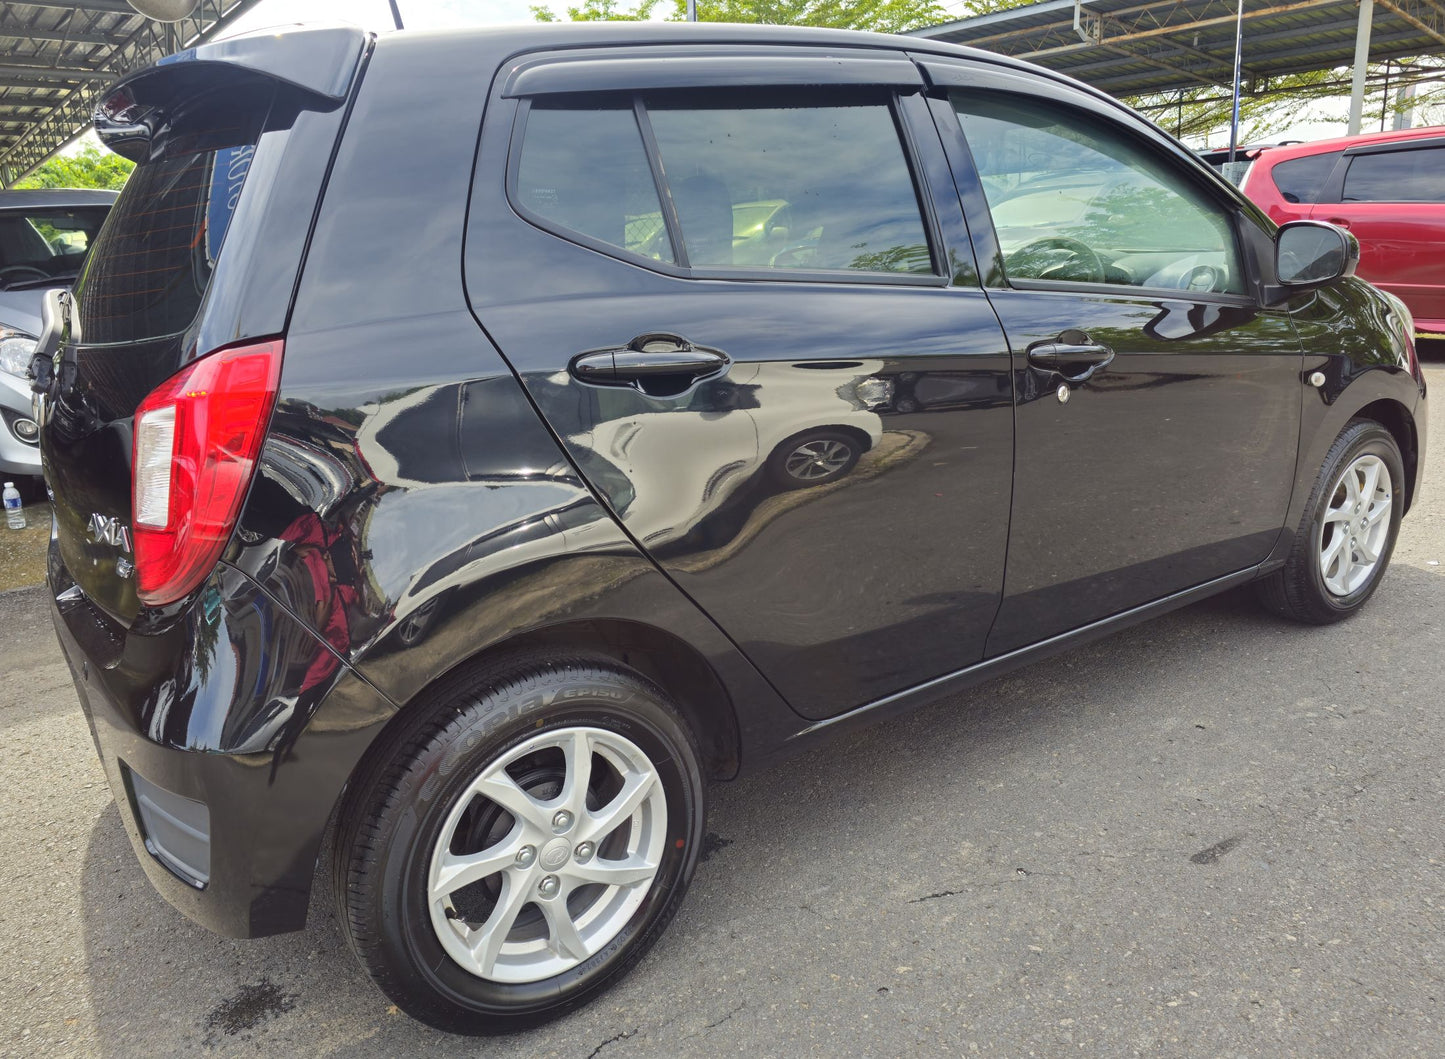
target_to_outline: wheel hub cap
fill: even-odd
[[[569,970],[606,948],[624,930],[651,889],[666,850],[667,800],[655,766],[638,746],[617,733],[590,727],[569,727],[538,734],[486,765],[453,804],[434,845],[428,871],[427,898],[432,926],[445,951],[463,970],[486,980],[510,983],[538,982]],[[463,823],[474,804],[511,822],[510,830],[492,829],[485,838],[470,837]],[[527,779],[526,762],[548,761],[546,773],[552,777],[544,786]]]
[[[567,840],[558,838],[544,846],[540,858],[541,865],[549,871],[554,871],[562,867],[570,858],[571,848]]]
[[[1352,461],[1336,482],[1327,502],[1315,542],[1320,574],[1326,588],[1333,596],[1346,597],[1365,587],[1374,575],[1389,539],[1393,498],[1389,470],[1378,456],[1364,454]]]

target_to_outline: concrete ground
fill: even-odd
[[[191,925],[154,895],[123,836],[37,589],[0,594],[0,894],[0,1055],[467,1055],[627,1059],[638,1056],[1258,1056],[1439,1056],[1445,1053],[1445,651],[1445,442],[1431,450],[1425,496],[1406,522],[1390,573],[1367,611],[1339,627],[1308,629],[1267,618],[1244,592],[1217,598],[849,738],[714,793],[708,857],[674,926],[627,982],[564,1022],[523,1035],[480,1043],[435,1032],[395,1012],[349,957],[328,904],[318,899],[306,933],[256,942],[228,942]],[[1436,395],[1445,391],[1445,365],[1429,368]]]

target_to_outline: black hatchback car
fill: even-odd
[[[1419,482],[1426,394],[1403,304],[1353,278],[1354,240],[1326,224],[1274,225],[1179,144],[1101,93],[1015,61],[917,39],[758,27],[614,24],[380,36],[332,28],[241,38],[197,48],[120,82],[97,109],[100,136],[139,164],[101,232],[73,296],[56,294],[32,370],[56,522],[48,560],[56,626],[127,830],[155,887],[195,921],[234,937],[301,929],[324,834],[335,828],[334,891],[348,940],[383,991],[415,1017],[462,1032],[505,1031],[576,1007],[627,972],[675,914],[701,852],[706,787],[828,733],[877,719],[1144,618],[1247,582],[1280,614],[1316,624],[1348,617],[1375,591]]]

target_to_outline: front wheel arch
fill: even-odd
[[[1368,419],[1378,423],[1391,433],[1400,451],[1404,467],[1404,496],[1403,513],[1408,513],[1413,502],[1417,479],[1419,452],[1418,432],[1414,418],[1406,407],[1398,401],[1386,398],[1371,402],[1354,413],[1350,419]]]

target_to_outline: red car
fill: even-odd
[[[1413,314],[1418,336],[1445,339],[1445,125],[1325,140],[1268,149],[1260,154],[1241,183],[1241,189],[1277,222],[1304,219],[1325,220],[1353,231],[1362,246],[1358,275],[1401,298]]]

